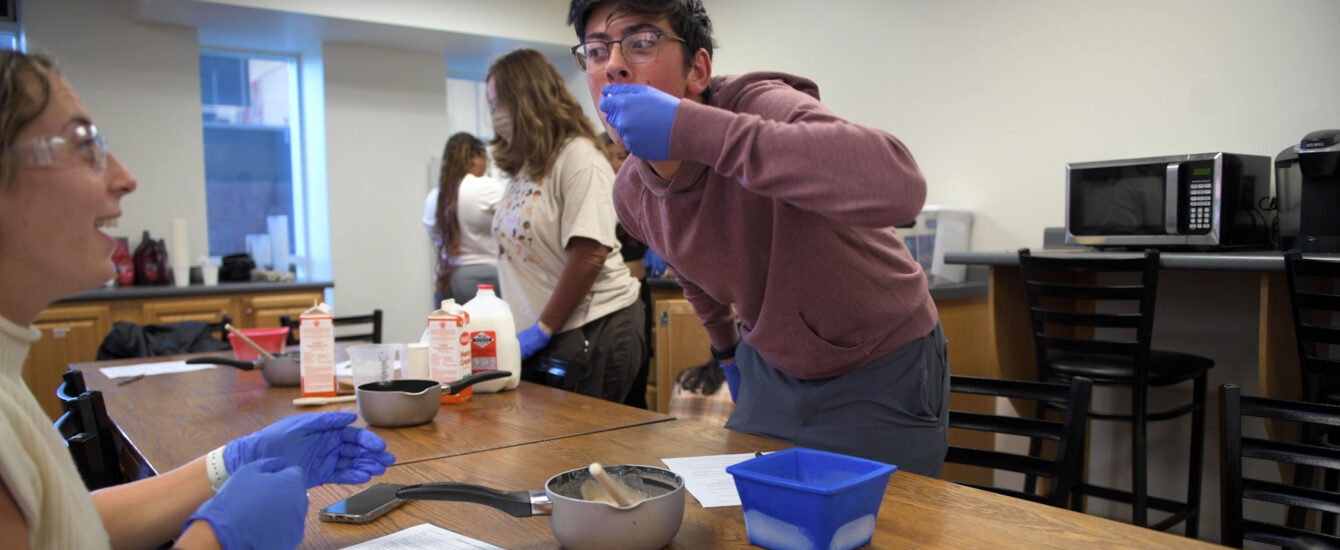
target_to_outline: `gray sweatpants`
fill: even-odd
[[[741,341],[735,355],[742,376],[734,410],[726,428],[789,442],[800,446],[866,458],[897,465],[900,470],[938,478],[947,448],[949,376],[946,341],[939,324],[930,334],[842,376],[820,380],[802,380],[791,377],[766,364],[754,349]]]
[[[451,297],[455,299],[458,304],[464,304],[475,296],[479,284],[489,284],[494,286],[496,292],[500,293],[497,268],[493,265],[477,265],[465,265],[453,267],[450,277]]]

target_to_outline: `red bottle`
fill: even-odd
[[[116,248],[112,256],[112,260],[116,269],[116,282],[118,287],[127,287],[135,284],[135,269],[133,260],[128,250],[128,239],[125,237],[118,237]]]
[[[159,263],[159,279],[158,284],[165,285],[170,285],[174,284],[173,275],[168,256],[168,251],[164,239],[159,239],[156,243],[157,258]]]
[[[157,245],[150,235],[148,230],[144,230],[141,242],[136,249],[133,257],[136,283],[142,285],[153,285],[162,284],[162,263]]]

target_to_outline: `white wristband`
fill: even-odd
[[[206,465],[209,481],[213,491],[217,492],[229,476],[223,457],[224,451],[224,447],[222,446],[208,453],[206,460]]]

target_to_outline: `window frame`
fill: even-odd
[[[201,46],[197,55],[251,60],[256,59],[284,62],[290,82],[288,89],[288,125],[290,165],[292,173],[291,191],[293,199],[292,220],[293,230],[289,236],[293,250],[291,256],[303,258],[298,264],[299,277],[309,276],[314,269],[312,252],[309,246],[309,228],[310,210],[307,158],[306,114],[303,103],[303,59],[301,55],[276,52]],[[202,134],[208,125],[202,118],[201,123]],[[202,90],[200,95],[202,115],[204,107]],[[242,125],[219,124],[219,126],[238,126]]]

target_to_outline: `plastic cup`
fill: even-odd
[[[207,286],[216,286],[218,283],[218,273],[219,267],[216,265],[206,264],[201,266],[200,267],[203,284]]]
[[[172,268],[174,284],[177,287],[185,287],[190,285],[190,266],[186,264],[174,265]]]
[[[413,379],[430,379],[428,361],[428,345],[423,343],[410,343],[408,346],[408,359],[407,377]]]
[[[402,378],[405,360],[408,356],[406,344],[365,344],[352,346],[345,349],[350,359],[354,385],[358,386],[367,383],[393,380],[398,378]]]

